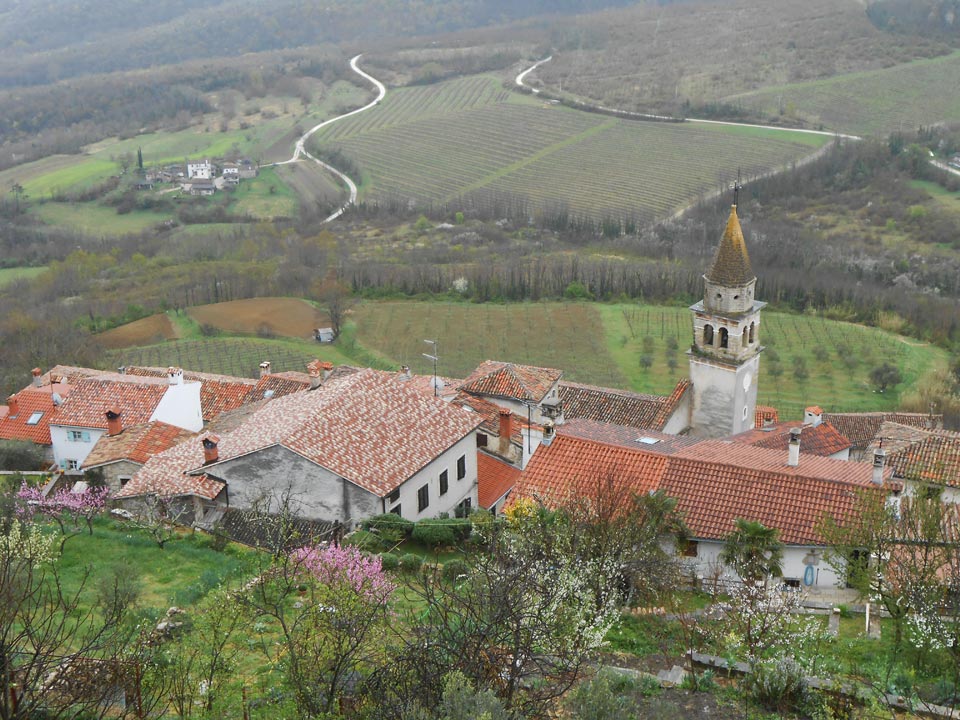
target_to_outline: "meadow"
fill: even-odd
[[[320,131],[313,142],[317,148],[340,151],[362,170],[362,195],[367,199],[398,199],[409,204],[489,207],[517,201],[527,204],[533,214],[558,210],[599,220],[609,217],[647,220],[670,214],[726,180],[737,166],[749,177],[801,158],[829,139],[770,131],[732,131],[725,127],[631,121],[577,111],[531,97],[505,93],[499,78],[483,75],[392,91],[377,108]]]
[[[462,378],[484,359],[501,359],[562,369],[567,380],[629,389],[646,393],[667,394],[687,371],[686,350],[692,342],[690,313],[687,308],[614,304],[558,303],[497,305],[493,304],[388,302],[363,304],[353,312],[360,344],[426,375],[432,372],[432,364],[420,355],[428,348],[422,340],[437,339],[440,349],[440,375]],[[809,316],[765,311],[762,318],[759,341],[767,348],[762,355],[759,402],[777,407],[783,419],[797,419],[806,405],[818,404],[833,412],[887,410],[897,408],[900,395],[910,390],[925,373],[947,367],[947,352],[876,329]],[[892,362],[903,372],[903,384],[878,394],[869,382],[869,370],[883,362]]]
[[[42,266],[40,267],[26,267],[0,268],[0,287],[21,279],[32,279],[40,275],[48,269]]]
[[[919,60],[885,69],[853,73],[813,81],[769,87],[760,91],[730,96],[724,100],[754,108],[769,116],[777,116],[780,107],[814,125],[822,125],[829,129],[868,135],[883,135],[900,130],[911,131],[923,126],[960,121],[960,51],[943,57]]]

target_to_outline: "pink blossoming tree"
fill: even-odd
[[[51,519],[59,526],[62,536],[61,549],[69,537],[80,532],[81,525],[85,524],[89,533],[93,534],[93,520],[104,510],[109,494],[109,487],[88,487],[81,491],[77,492],[64,488],[50,495],[44,495],[40,488],[31,487],[24,483],[17,494],[17,513],[23,519],[31,519],[37,515]]]

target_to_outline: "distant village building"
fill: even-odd
[[[187,161],[186,166],[186,175],[188,179],[194,180],[211,180],[213,176],[213,167],[209,160],[205,159],[200,161]]]

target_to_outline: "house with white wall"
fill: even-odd
[[[196,432],[204,428],[200,400],[200,383],[184,382],[182,369],[170,368],[166,378],[138,377],[116,373],[105,373],[78,381],[62,404],[58,407],[50,423],[50,429],[54,460],[64,471],[73,472],[82,470],[84,462],[100,438],[109,433],[116,433],[123,424],[132,425],[154,421],[160,421],[179,428]]]
[[[370,516],[391,512],[413,520],[458,514],[477,506],[476,428],[482,423],[478,414],[427,395],[403,382],[395,373],[365,370],[332,378],[309,391],[295,393],[266,403],[235,429],[220,436],[209,432],[154,456],[115,497],[135,506],[143,496],[156,495],[184,502],[197,522],[223,508],[257,507],[277,511],[283,501],[298,515],[310,519],[336,521],[349,525]]]
[[[186,161],[187,180],[211,180],[213,177],[213,164],[207,159],[195,161]]]

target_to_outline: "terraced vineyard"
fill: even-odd
[[[885,134],[901,129],[915,129],[922,125],[960,121],[960,52],[944,57],[918,61],[882,70],[844,75],[824,80],[781,86],[727,98],[731,102],[739,102],[772,115],[777,114],[779,102],[793,110],[800,116],[832,129],[863,134]]]
[[[315,143],[342,151],[361,169],[366,199],[397,199],[413,206],[447,205],[453,208],[521,206],[532,215],[561,208],[566,212],[599,220],[609,217],[645,220],[670,214],[730,177],[738,166],[747,176],[794,161],[827,140],[773,131],[754,130],[748,133],[724,127],[630,121],[581,112],[504,91],[496,77],[475,76],[429,86],[394,90],[379,107],[318,132]]]

